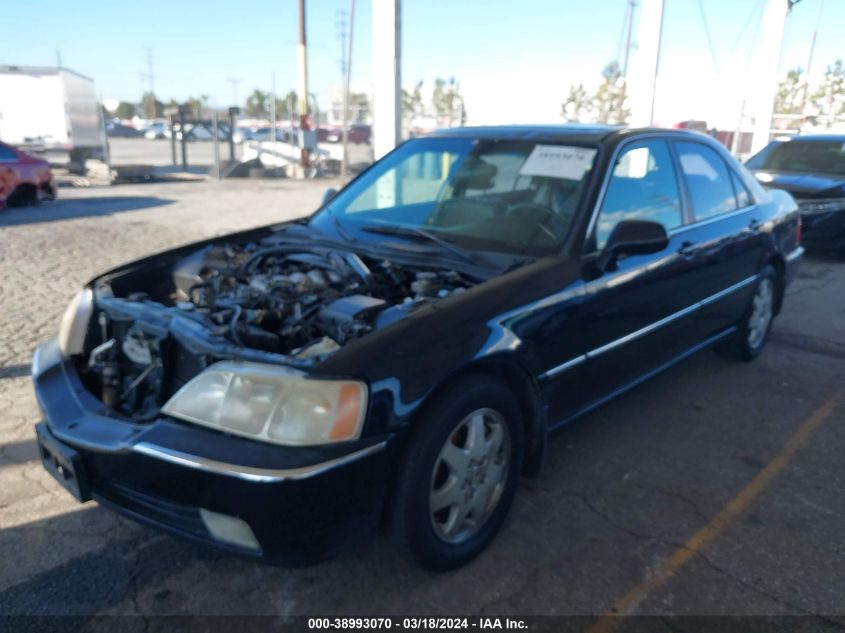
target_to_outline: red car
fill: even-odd
[[[350,143],[361,144],[370,143],[371,139],[371,126],[364,124],[354,124],[350,126],[348,138]],[[321,142],[342,142],[342,136],[343,132],[341,126],[336,128],[326,129],[322,128],[318,130],[318,140]]]
[[[56,191],[52,177],[52,173],[47,162],[0,142],[0,209],[13,206],[21,206],[27,204],[35,204],[45,199],[55,199]]]

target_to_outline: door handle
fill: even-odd
[[[678,250],[678,254],[687,257],[692,256],[695,252],[696,244],[692,242],[688,241],[684,241]]]

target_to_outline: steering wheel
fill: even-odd
[[[547,206],[531,202],[520,202],[513,205],[508,208],[506,214],[512,216],[527,217],[539,221],[538,216],[549,217],[558,215]]]
[[[554,233],[548,225],[562,224],[563,219],[560,215],[546,206],[537,203],[527,202],[521,202],[513,205],[507,210],[507,216],[522,218],[533,223],[540,230],[553,239],[560,237]]]

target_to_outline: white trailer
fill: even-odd
[[[69,162],[82,165],[87,158],[106,160],[106,139],[101,120],[98,101],[93,80],[66,68],[0,65],[0,140],[35,153],[46,154],[51,163],[59,164]]]

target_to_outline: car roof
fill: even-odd
[[[480,138],[484,139],[511,140],[554,140],[587,141],[598,142],[614,131],[621,130],[622,126],[578,124],[559,124],[555,125],[518,125],[496,126],[477,126],[441,129],[431,132],[425,136],[434,137]]]
[[[620,125],[594,124],[557,124],[555,125],[527,125],[483,126],[439,129],[423,136],[428,137],[468,138],[498,140],[558,141],[589,143],[600,143],[610,139],[657,133],[693,139],[712,139],[708,136],[690,130],[661,128],[630,128]]]
[[[808,134],[806,135],[797,135],[787,139],[781,139],[781,142],[801,141],[840,142],[845,143],[845,134]]]

